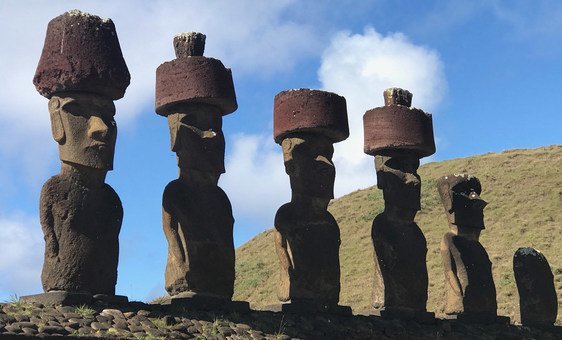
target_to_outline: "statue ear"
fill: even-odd
[[[54,139],[58,144],[63,144],[65,140],[65,133],[60,111],[61,107],[61,103],[60,98],[54,97],[50,99],[48,106],[50,114],[52,133]]]
[[[171,144],[171,149],[173,152],[177,152],[181,147],[181,138],[178,138],[178,134],[180,127],[179,121],[181,117],[177,114],[171,114],[169,115],[168,116],[168,120],[170,132]]]

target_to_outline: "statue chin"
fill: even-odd
[[[109,155],[105,154],[99,154],[84,152],[86,153],[64,152],[61,149],[60,156],[60,160],[72,164],[76,164],[84,166],[90,168],[98,170],[104,170],[108,171],[113,169],[113,154]]]

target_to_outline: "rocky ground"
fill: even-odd
[[[470,325],[448,320],[437,320],[432,324],[419,324],[412,321],[387,320],[372,316],[337,316],[324,314],[306,315],[285,314],[261,311],[252,311],[248,313],[192,311],[182,308],[133,302],[118,307],[105,304],[96,304],[92,306],[84,306],[46,307],[39,304],[18,302],[0,304],[0,339],[53,338],[60,336],[84,339],[92,338],[127,339],[381,339],[562,339],[562,326],[543,329],[509,325]]]

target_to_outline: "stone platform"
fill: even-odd
[[[465,313],[463,314],[449,315],[445,315],[444,318],[448,320],[455,320],[461,322],[468,323],[491,324],[495,324],[510,325],[510,318],[505,316],[491,315],[487,314]]]
[[[167,296],[161,299],[158,304],[178,309],[194,310],[213,311],[227,312],[248,313],[250,312],[250,306],[248,302],[244,301],[233,301],[225,298],[192,293],[188,292],[189,293],[183,293],[173,296]]]
[[[52,291],[45,293],[37,294],[33,295],[21,296],[19,300],[23,303],[38,303],[47,306],[72,306],[89,305],[101,302],[106,303],[120,305],[129,303],[127,296],[116,295],[96,294],[95,295],[84,293],[78,293],[63,291]]]
[[[259,310],[279,313],[304,314],[308,314],[323,313],[332,314],[342,316],[352,316],[352,311],[351,307],[347,306],[337,305],[315,304],[302,302],[290,302],[292,303],[275,304],[264,307]]]
[[[450,320],[436,319],[434,324],[421,324],[413,320],[386,319],[382,317],[353,315],[347,316],[325,313],[278,313],[252,310],[248,313],[188,310],[167,305],[132,302],[119,306],[99,301],[90,307],[78,306],[44,306],[38,303],[30,303],[19,301],[0,303],[0,339],[60,339],[60,335],[68,339],[145,339],[222,338],[245,339],[376,339],[472,339],[562,339],[562,327],[541,328],[499,324],[473,324]]]
[[[402,308],[384,308],[380,309],[372,309],[362,314],[367,315],[380,317],[386,319],[397,319],[406,321],[411,320],[421,324],[435,324],[435,314],[432,312],[422,311],[410,309]]]

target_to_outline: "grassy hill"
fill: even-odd
[[[518,296],[512,269],[512,257],[518,247],[532,246],[544,253],[550,264],[554,274],[559,304],[558,325],[562,318],[562,144],[534,149],[521,149],[426,164],[419,169],[422,180],[422,209],[415,218],[426,237],[428,246],[427,265],[429,276],[429,291],[428,310],[441,314],[444,297],[444,283],[439,246],[442,235],[449,229],[436,188],[436,180],[441,176],[453,173],[468,173],[477,176],[481,181],[483,190],[481,196],[490,203],[485,210],[486,229],[482,233],[481,242],[487,250],[493,265],[494,280],[497,290],[498,313],[518,319]],[[340,304],[352,306],[356,313],[368,309],[370,304],[373,253],[370,235],[371,224],[374,217],[383,210],[382,192],[375,187],[356,191],[331,202],[329,208],[339,224],[341,231],[340,261],[341,265],[341,283]],[[272,232],[268,229],[237,249],[235,299],[249,301],[254,308],[278,302],[276,296],[278,277],[278,264],[273,242]]]

